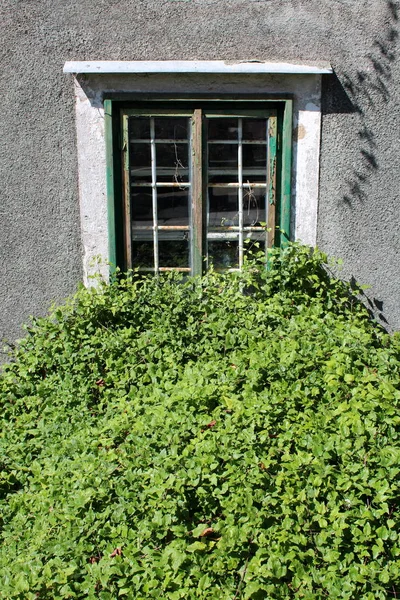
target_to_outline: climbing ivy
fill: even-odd
[[[248,261],[243,273],[209,274],[200,279],[182,279],[177,274],[144,278],[135,273],[91,289],[82,289],[62,307],[32,323],[11,364],[5,366],[0,381],[1,423],[0,454],[2,463],[0,483],[1,530],[0,569],[0,599],[222,599],[386,599],[400,594],[399,496],[400,466],[400,341],[375,324],[349,287],[329,275],[324,254],[293,244],[283,251],[271,251],[267,268],[255,258]]]

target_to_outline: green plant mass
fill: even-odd
[[[385,599],[400,596],[399,494],[400,468],[400,337],[387,335],[372,319],[348,287],[327,273],[324,254],[293,244],[283,251],[270,251],[268,268],[252,259],[241,273],[209,274],[200,279],[180,279],[177,274],[142,278],[137,274],[94,289],[82,289],[63,307],[32,323],[13,360],[0,377],[1,421],[1,501],[0,599],[222,599]]]

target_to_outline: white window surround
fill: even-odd
[[[123,74],[142,73],[191,73],[250,74],[272,73],[285,74],[329,74],[333,71],[328,63],[322,62],[317,65],[313,64],[301,64],[274,62],[268,62],[257,60],[247,61],[128,61],[66,61],[63,72],[76,74],[83,73]]]
[[[108,274],[108,237],[106,171],[106,150],[105,146],[103,96],[109,93],[133,93],[148,96],[162,92],[174,95],[223,94],[234,99],[236,94],[245,92],[260,97],[277,97],[290,94],[293,99],[293,148],[291,218],[292,238],[310,245],[316,245],[321,114],[321,75],[332,73],[332,69],[326,63],[301,65],[288,63],[273,63],[257,61],[242,62],[206,61],[107,61],[89,62],[66,62],[64,72],[74,74],[79,185],[84,281],[88,285],[92,273],[100,271],[105,278]],[[100,257],[103,263],[100,267],[96,263]]]

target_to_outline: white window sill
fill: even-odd
[[[301,64],[258,61],[254,60],[236,62],[226,61],[69,61],[65,63],[64,73],[82,74],[86,73],[109,74],[170,73],[231,74],[332,74],[332,69],[329,63],[323,62],[316,64]]]

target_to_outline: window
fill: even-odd
[[[105,112],[110,118],[113,169],[112,186],[116,229],[114,237],[120,250],[116,261],[123,269],[136,268],[144,272],[158,272],[175,270],[198,275],[211,265],[217,270],[236,270],[241,268],[247,248],[255,246],[263,250],[280,243],[289,235],[290,170],[283,159],[283,136],[285,117],[289,102],[205,101],[196,103],[175,100],[170,110],[162,102],[128,103],[105,100]],[[290,143],[286,154],[290,154]]]
[[[124,269],[133,258],[126,244],[139,241],[133,237],[139,233],[128,228],[126,185],[128,181],[123,172],[123,118],[124,111],[147,110],[147,117],[178,117],[181,110],[186,118],[192,119],[196,110],[202,111],[203,119],[209,110],[220,111],[226,120],[235,115],[246,119],[246,111],[276,111],[277,135],[275,178],[275,202],[267,217],[271,220],[274,209],[275,228],[274,245],[283,245],[289,237],[311,245],[316,245],[317,229],[320,139],[321,125],[321,76],[333,72],[328,63],[302,64],[271,62],[261,60],[239,61],[72,61],[65,64],[63,72],[73,74],[75,94],[76,128],[83,277],[85,284],[90,285],[93,274],[99,273],[106,279],[115,264]],[[188,209],[189,230],[179,232],[181,237],[173,242],[188,242],[189,265],[169,268],[186,268],[196,272],[207,265],[199,256],[199,244],[201,239],[201,252],[206,260],[214,233],[214,249],[217,241],[231,249],[239,245],[239,231],[207,231],[207,215],[201,214],[202,226],[193,220],[196,214],[190,198]],[[190,153],[188,193],[201,193],[203,211],[207,209],[207,139],[201,131],[203,160],[201,184],[194,175],[193,160]],[[242,217],[246,216],[247,200],[254,206],[253,192],[256,188],[246,189],[247,180],[242,174]],[[249,238],[256,241],[259,231],[246,232],[243,225],[243,244]],[[219,226],[228,226],[228,220],[235,221],[227,214],[220,215]],[[215,252],[214,257],[223,265],[234,261]],[[229,204],[222,208],[214,202],[220,214],[230,212]],[[160,243],[167,234],[159,229],[158,246],[160,259]],[[239,184],[239,168],[235,179],[220,182]],[[155,243],[151,233],[146,241]],[[191,149],[196,148],[190,136]],[[217,240],[215,234],[226,236]]]

